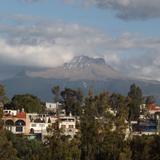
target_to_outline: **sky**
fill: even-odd
[[[74,56],[83,55],[94,57],[104,57],[107,63],[120,72],[124,72],[128,75],[147,79],[160,80],[160,7],[160,0],[74,0],[1,0],[0,11],[0,79],[4,79],[13,76],[18,72],[25,68],[46,68],[59,66],[66,62],[70,61]]]

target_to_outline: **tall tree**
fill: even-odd
[[[74,115],[80,115],[82,107],[81,109],[81,107],[83,99],[83,96],[81,91],[79,90],[75,90],[68,88],[64,88],[66,89],[61,92],[61,96],[63,101],[64,107],[68,116],[69,113],[72,113]]]
[[[60,131],[58,130],[56,131],[54,131],[52,137],[48,137],[48,143],[49,141],[48,146],[49,150],[48,155],[48,160],[80,160],[80,154],[79,143],[75,138],[71,139],[73,140],[69,139],[69,137],[62,135]]]
[[[130,87],[130,92],[129,90],[128,97],[130,98],[129,109],[129,119],[132,120],[137,120],[139,118],[140,112],[140,106],[143,102],[143,95],[141,90],[140,87],[139,87],[134,84],[133,83]]]
[[[21,111],[23,107],[25,111],[31,113],[36,112],[40,113],[43,109],[43,107],[39,98],[30,94],[25,94],[23,95],[16,95],[13,97],[11,102],[12,106],[14,106],[15,109],[20,109]]]
[[[17,156],[19,159],[20,160],[42,160],[46,159],[47,160],[48,156],[47,153],[48,155],[48,149],[45,144],[42,143],[42,142],[35,139],[36,140],[28,140],[26,137],[20,136],[15,135],[8,131],[6,133],[7,139],[11,142],[13,147],[15,148],[17,152]]]
[[[13,146],[12,142],[8,140],[6,136],[6,132],[2,130],[0,130],[0,159],[3,160],[18,160],[17,156],[17,152],[15,148]]]
[[[2,119],[3,115],[3,107],[2,109],[3,105],[3,99],[5,95],[5,91],[4,86],[0,84],[0,131],[3,127],[3,123]],[[2,105],[2,106],[1,107],[1,105]]]
[[[156,102],[156,100],[154,96],[147,96],[145,101],[146,105],[148,105]]]
[[[55,103],[59,102],[60,98],[60,87],[59,86],[55,86],[53,87],[52,88],[52,92],[54,96],[54,102],[57,102]]]
[[[0,109],[0,159],[3,160],[18,160],[17,155],[16,157],[17,153],[17,152],[15,148],[13,147],[12,142],[7,139],[6,135],[6,131],[4,130],[3,129],[3,120],[2,122],[3,111],[1,107]],[[4,93],[4,91],[1,91],[1,95],[5,94]]]
[[[96,142],[98,135],[98,124],[95,118],[95,117],[97,113],[96,109],[95,104],[94,102],[89,99],[91,98],[87,98],[85,101],[85,108],[84,112],[81,116],[81,121],[80,125],[81,133],[81,159],[84,160],[93,160],[95,159],[96,151]]]
[[[0,97],[3,97],[5,94],[5,90],[4,86],[0,84]]]

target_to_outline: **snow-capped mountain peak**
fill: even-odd
[[[102,58],[93,58],[86,56],[77,56],[73,58],[69,63],[65,63],[64,66],[65,69],[78,68],[84,68],[88,67],[92,64],[101,65],[105,65],[106,63],[104,59]]]
[[[34,77],[52,78],[61,79],[66,79],[75,80],[79,79],[84,80],[105,80],[108,78],[114,78],[121,77],[122,75],[111,67],[110,65],[106,64],[105,60],[102,58],[94,58],[86,56],[76,56],[78,57],[74,57],[70,62],[66,63],[62,66],[57,67],[48,69],[40,72],[31,72],[30,71],[29,76]]]

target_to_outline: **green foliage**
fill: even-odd
[[[129,119],[132,120],[137,120],[140,114],[140,106],[143,102],[143,97],[142,92],[140,88],[134,84],[132,84],[130,88],[130,90],[128,94],[129,99],[130,97],[129,110]]]
[[[10,132],[6,132],[6,135],[9,141],[12,142],[14,148],[16,149],[17,153],[17,157],[21,160],[44,160],[47,155],[46,149],[44,144],[42,142],[35,140],[28,140],[27,138],[19,136],[14,135]]]
[[[16,136],[9,132],[3,131],[1,125],[0,132],[0,160],[160,160],[160,135],[150,136],[134,136],[133,139],[125,139],[125,133],[127,126],[125,122],[128,117],[132,120],[136,120],[139,115],[139,106],[143,101],[143,97],[141,89],[135,85],[132,85],[127,97],[114,93],[111,96],[107,91],[95,96],[91,94],[84,99],[81,90],[73,90],[68,88],[61,92],[61,95],[64,103],[64,107],[68,113],[71,112],[75,115],[80,115],[80,121],[79,126],[80,132],[72,140],[70,137],[62,135],[61,130],[54,130],[53,135],[47,138],[45,143],[35,140],[28,140],[27,138],[20,136]],[[40,112],[42,108],[40,101],[36,96],[28,95],[17,95],[13,97],[12,102],[17,109],[22,109],[22,107],[28,112]],[[56,87],[52,90],[55,94],[59,93],[59,89]],[[116,110],[116,114],[111,112],[110,109]],[[2,112],[0,112],[0,120],[2,117]]]
[[[71,140],[66,136],[62,136],[59,131],[55,131],[53,134],[53,136],[49,138],[49,143],[48,148],[49,150],[48,155],[48,159],[51,160],[80,160],[80,156],[79,141],[75,138]]]
[[[6,104],[9,103],[9,99],[5,94],[5,87],[4,86],[0,84],[0,102],[2,102],[2,104]]]
[[[101,115],[102,117],[105,112],[109,107],[109,94],[107,92],[103,92],[101,93],[97,96],[94,96],[96,97],[92,100],[96,102],[95,103],[97,111],[97,116],[99,116],[100,117]]]
[[[17,152],[15,148],[13,146],[12,142],[8,140],[6,136],[6,132],[1,129],[0,130],[0,160],[19,160],[17,157]]]
[[[84,113],[81,117],[81,149],[82,153],[81,155],[81,159],[88,160],[93,160],[95,156],[96,152],[96,137],[98,137],[98,123],[95,118],[96,112],[95,106],[94,102],[93,102],[89,99],[87,99],[85,103],[86,104]]]
[[[124,140],[125,138],[125,128],[126,130],[125,120],[127,117],[127,107],[126,98],[122,96],[118,95],[117,94],[119,104],[118,109],[119,107],[118,112],[116,116],[109,112],[109,108],[111,108],[110,103],[109,104],[110,100],[109,94],[104,92],[99,95],[86,98],[85,102],[84,111],[82,115],[81,116],[80,126],[81,130],[81,159],[84,160],[116,160],[123,157],[129,158],[130,154],[126,153],[127,148]]]
[[[59,102],[60,98],[60,87],[58,86],[54,86],[51,90],[54,96],[54,102]]]
[[[2,121],[3,114],[3,110],[4,109],[0,108],[0,132],[3,128],[3,119]]]
[[[144,136],[140,137],[138,136],[133,138],[132,142],[131,143],[132,156],[132,160],[159,160],[160,158],[160,136],[156,135],[154,136]]]
[[[80,115],[81,113],[83,98],[83,96],[81,90],[77,89],[79,90],[68,89],[70,88],[65,88],[65,90],[61,92],[61,96],[63,101],[64,107],[66,111],[67,115],[69,115],[69,113],[72,113],[72,115]]]
[[[5,105],[10,103],[10,99],[6,96],[4,96],[2,100],[2,103]]]
[[[145,103],[147,104],[145,105],[148,105],[156,102],[155,97],[153,96],[148,96],[146,99]]]
[[[29,94],[25,94],[23,95],[16,95],[13,97],[11,102],[12,106],[14,106],[15,109],[20,109],[21,111],[23,107],[25,111],[31,113],[36,112],[38,113],[42,111],[43,109],[43,107],[40,100],[35,96]]]
[[[5,90],[4,86],[0,84],[0,97],[4,96],[5,94]]]
[[[119,156],[119,160],[132,160],[131,155],[132,157],[132,152],[129,145],[126,145],[123,149]]]

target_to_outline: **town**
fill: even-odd
[[[104,91],[96,95],[92,89],[88,90],[88,95],[84,96],[81,90],[68,88],[62,89],[58,86],[54,86],[51,90],[53,94],[53,102],[42,102],[38,97],[28,94],[15,95],[11,100],[7,100],[4,90],[4,86],[0,85],[0,95],[1,99],[0,108],[1,113],[0,116],[0,147],[3,152],[0,154],[4,157],[4,151],[10,159],[15,159],[12,157],[28,160],[31,156],[33,160],[37,157],[36,160],[42,160],[46,159],[53,160],[61,159],[66,160],[107,160],[105,159],[113,160],[113,158],[117,160],[137,160],[137,155],[140,159],[144,156],[148,157],[153,156],[158,157],[159,153],[152,149],[155,145],[159,147],[160,119],[160,106],[157,105],[154,96],[143,96],[142,90],[135,84],[131,84],[127,97],[118,93],[111,93]],[[10,148],[5,148],[6,144]],[[11,151],[12,155],[8,155]]]
[[[72,113],[66,114],[66,111],[63,106],[60,102],[46,102],[45,105],[43,113],[30,113],[25,111],[24,108],[16,110],[10,109],[5,108],[2,103],[1,107],[3,111],[3,115],[2,120],[3,118],[4,129],[11,131],[13,134],[17,134],[23,135],[29,138],[30,139],[36,138],[41,140],[45,140],[45,137],[52,135],[51,132],[53,132],[58,129],[61,130],[61,133],[72,138],[77,134],[78,134],[79,130],[78,126],[80,125],[80,116],[76,115],[72,115]],[[139,107],[139,116],[135,119],[137,120],[129,120],[125,119],[126,128],[125,129],[125,136],[129,138],[134,136],[136,135],[140,136],[145,135],[159,135],[160,131],[160,106],[157,106],[155,102],[151,101],[147,104],[141,104],[137,107]],[[116,119],[118,110],[111,108],[107,108],[107,111]],[[95,118],[99,119],[103,117],[101,117],[97,118],[96,116]],[[115,124],[114,125],[113,129],[116,127]]]
[[[49,129],[62,129],[62,132],[66,135],[73,137],[78,131],[76,128],[76,124],[78,121],[78,119],[70,114],[69,116],[66,115],[65,110],[61,109],[60,110],[61,104],[57,103],[46,103],[46,113],[41,114],[35,113],[26,113],[23,108],[20,112],[20,110],[9,110],[5,109],[3,110],[3,114],[4,128],[10,131],[14,134],[19,134],[30,137],[30,138],[34,138],[34,136],[39,138],[42,139],[50,134]]]

